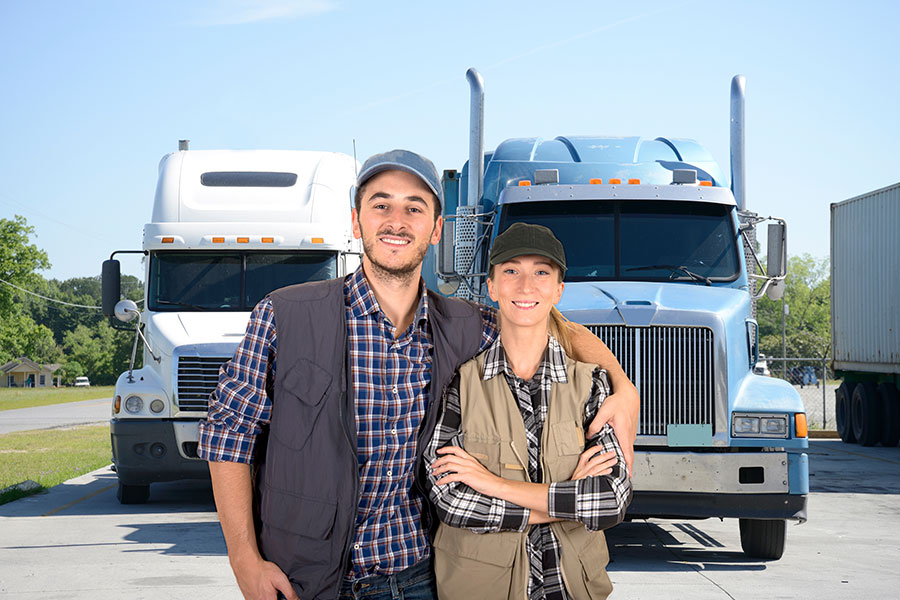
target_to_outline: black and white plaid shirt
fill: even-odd
[[[533,525],[528,529],[530,510],[504,500],[483,495],[461,482],[437,485],[429,467],[429,493],[443,523],[481,533],[509,530],[528,531],[527,544],[531,567],[529,599],[568,599],[561,574],[559,545],[548,524]],[[611,426],[606,425],[585,443],[587,448],[596,446],[604,452],[615,450],[619,462],[609,475],[551,483],[548,500],[550,518],[581,521],[589,530],[602,530],[621,522],[632,493],[623,454]],[[530,381],[517,377],[508,363],[499,338],[485,352],[483,380],[503,374],[516,400],[525,425],[528,442],[529,476],[532,482],[542,482],[540,447],[543,426],[546,420],[552,383],[566,383],[565,354],[556,339],[551,336],[545,358]],[[437,459],[437,449],[451,445],[465,446],[460,433],[461,422],[458,373],[445,391],[443,412],[424,456],[429,466]],[[591,422],[602,402],[610,393],[606,372],[598,367],[594,370],[591,394],[584,406],[584,428]]]

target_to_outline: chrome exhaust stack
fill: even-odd
[[[479,72],[474,68],[469,68],[466,73],[470,88],[470,124],[469,147],[468,181],[466,206],[478,206],[483,192],[484,164],[484,81]]]
[[[742,75],[735,75],[732,80],[731,89],[730,114],[730,156],[731,178],[731,189],[739,211],[746,211],[745,184],[745,94],[746,78]]]

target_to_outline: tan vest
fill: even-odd
[[[434,562],[440,600],[522,600],[527,598],[527,587],[530,574],[526,545],[526,533],[504,532],[481,534],[440,523],[434,542]],[[528,481],[528,446],[525,427],[518,405],[503,374],[483,381],[484,353],[460,366],[460,400],[465,449],[494,474],[509,480]],[[582,426],[584,405],[591,392],[593,365],[566,360],[568,384],[553,383],[547,417],[541,441],[541,460],[545,483],[570,480],[584,447],[584,436]],[[603,532],[590,532],[580,522],[562,521],[549,524],[560,545],[563,576],[567,591],[575,599],[605,599],[613,589],[606,571],[608,552]]]

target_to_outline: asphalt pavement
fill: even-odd
[[[643,520],[624,523],[607,533],[612,561],[608,569],[615,588],[612,599],[644,600],[667,599],[795,599],[898,598],[900,585],[900,448],[862,447],[833,440],[812,440],[810,446],[811,488],[808,523],[788,526],[787,551],[780,561],[749,559],[741,553],[737,520]],[[0,597],[14,599],[160,599],[177,598],[229,600],[241,598],[229,569],[224,542],[216,517],[209,481],[152,484],[150,504],[122,506],[115,500],[116,476],[107,468],[69,481],[42,494],[0,506]]]
[[[83,425],[108,423],[111,416],[111,398],[98,399],[36,407],[0,411],[0,435],[16,431],[56,428]]]

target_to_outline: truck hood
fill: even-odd
[[[718,314],[721,318],[738,311],[750,300],[746,290],[731,288],[682,283],[652,282],[567,282],[561,301],[557,307],[571,319],[581,323],[621,324],[640,327],[666,323],[661,314],[675,312],[697,312],[707,314]]]
[[[186,345],[215,344],[228,344],[235,347],[244,335],[249,317],[249,312],[164,312],[160,313],[144,313],[146,326],[144,332],[152,349],[171,356],[175,348]]]

